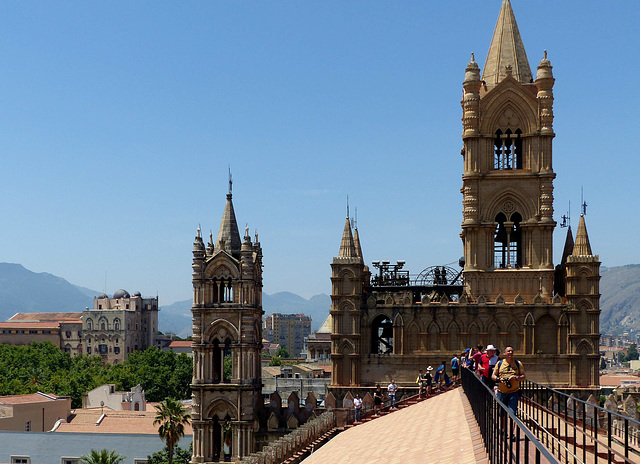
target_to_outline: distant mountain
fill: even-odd
[[[4,321],[19,312],[80,312],[88,306],[93,306],[93,296],[97,295],[97,292],[92,292],[92,297],[87,294],[88,289],[81,290],[64,279],[47,273],[35,273],[26,269],[21,264],[5,263],[0,263],[0,320]]]
[[[80,312],[86,307],[92,307],[93,299],[101,292],[73,285],[64,279],[48,273],[35,273],[26,269],[21,264],[0,263],[0,321],[5,321],[18,312]],[[600,329],[603,334],[633,329],[640,332],[640,264],[607,268],[602,266],[600,283],[601,303]],[[330,312],[331,297],[323,293],[307,299],[290,292],[280,292],[271,295],[263,294],[263,309],[267,315],[277,312],[286,314],[303,313],[312,317],[312,329],[317,330]],[[191,300],[184,300],[162,307],[159,316],[159,329],[164,332],[170,331],[184,337],[191,334]]]
[[[640,332],[640,264],[608,268],[602,267],[600,284],[601,302],[600,329],[601,333],[620,333],[626,330],[633,329]]]
[[[330,297],[325,294],[319,294],[308,300],[298,295],[288,292],[281,292],[271,295],[263,293],[263,308],[266,315],[276,313],[291,314],[302,313],[312,317],[312,331],[317,330],[328,315],[330,307]],[[159,330],[165,333],[170,332],[184,338],[192,334],[192,317],[191,312],[192,300],[183,300],[160,308],[159,321]]]

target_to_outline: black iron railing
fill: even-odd
[[[551,463],[555,464],[559,462],[540,441],[524,424],[519,418],[506,408],[504,404],[497,400],[495,394],[468,369],[462,369],[462,385],[465,393],[469,400],[484,441],[486,451],[491,464],[516,463]]]
[[[528,380],[521,383],[521,402],[522,420],[542,443],[562,462],[573,463],[597,463],[635,464],[640,463],[640,422],[617,412],[609,410],[589,401],[585,401],[538,383]]]

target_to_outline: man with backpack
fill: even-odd
[[[517,414],[518,403],[519,399],[519,390],[520,382],[526,379],[524,368],[521,362],[513,358],[514,349],[509,344],[504,351],[504,359],[500,360],[493,369],[492,378],[498,384],[498,392],[497,397],[513,414]]]

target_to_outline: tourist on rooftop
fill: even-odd
[[[423,369],[420,369],[416,381],[419,387],[419,396],[421,399],[424,391],[425,383],[425,378]]]
[[[495,384],[492,378],[493,370],[498,361],[498,357],[496,354],[496,348],[491,344],[487,346],[486,352],[482,356],[482,363],[481,378],[484,383],[492,390]]]
[[[392,379],[390,384],[388,385],[387,390],[390,401],[390,408],[393,409],[395,408],[396,393],[398,389],[398,385],[396,384],[394,379]]]
[[[497,362],[492,375],[493,380],[498,383],[498,399],[510,409],[515,415],[517,412],[519,397],[519,388],[520,382],[526,379],[524,368],[520,361],[514,359],[513,354],[514,350],[512,346],[507,346],[504,351],[504,359]]]
[[[360,397],[359,393],[357,393],[354,399],[354,421],[356,422],[360,422],[361,418],[362,403],[362,399]]]
[[[482,345],[478,345],[473,354],[472,357],[474,363],[473,370],[474,370],[476,374],[481,374],[482,369],[482,355],[483,347]]]
[[[430,396],[432,393],[432,387],[433,379],[432,375],[433,367],[429,365],[427,368],[427,372],[425,376],[425,384],[426,388],[427,396]]]
[[[451,383],[451,382],[446,372],[446,361],[442,361],[441,365],[436,370],[434,381],[438,386],[438,391],[441,391],[444,387],[448,387]],[[444,382],[444,386],[443,385]]]
[[[454,353],[454,357],[451,359],[451,363],[452,379],[454,384],[457,383],[459,372],[459,358]]]
[[[383,398],[382,390],[380,385],[377,385],[373,396],[374,402],[374,415],[377,416],[379,410],[382,404]]]

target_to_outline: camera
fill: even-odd
[[[511,385],[510,379],[509,381],[508,379],[504,381],[506,386],[508,389],[512,388],[512,383]]]

